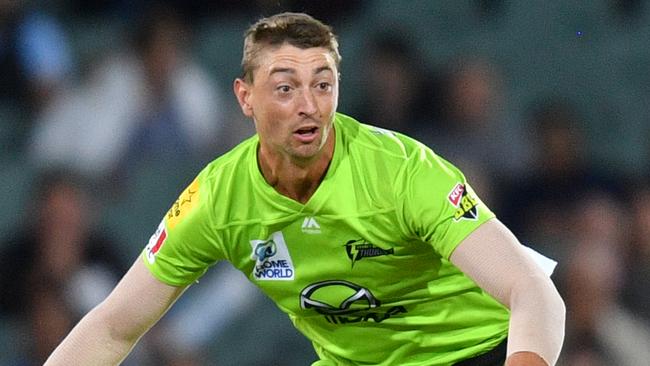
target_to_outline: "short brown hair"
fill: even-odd
[[[338,68],[341,58],[338,49],[338,41],[332,31],[331,27],[305,13],[297,13],[285,12],[261,19],[251,26],[245,34],[242,63],[243,79],[249,83],[253,81],[253,73],[258,66],[256,59],[260,51],[267,46],[280,46],[286,43],[302,49],[317,47],[323,47],[329,50]]]

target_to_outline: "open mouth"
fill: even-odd
[[[308,144],[313,142],[316,138],[318,134],[318,127],[314,126],[305,126],[307,127],[302,127],[294,131],[293,136],[301,143]]]
[[[315,134],[318,128],[316,127],[305,127],[299,129],[294,132],[295,133],[299,135],[306,136],[310,135]]]

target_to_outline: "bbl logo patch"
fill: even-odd
[[[191,209],[197,205],[199,198],[199,180],[195,179],[181,194],[169,210],[166,216],[168,225],[170,229],[173,229],[181,220],[184,217],[191,211]]]
[[[252,251],[250,259],[255,260],[252,276],[258,280],[294,280],[294,267],[283,236],[282,232],[275,232],[267,240],[251,240],[250,243]]]
[[[382,256],[387,255],[394,254],[394,247],[387,250],[376,246],[362,239],[357,240],[352,240],[348,241],[345,245],[346,251],[348,258],[352,261],[352,268],[356,262],[364,258]]]
[[[477,206],[479,202],[474,195],[471,194],[465,185],[458,183],[448,195],[448,200],[453,206],[457,208],[454,214],[454,220],[458,221],[462,219],[473,220],[478,220],[478,211]]]

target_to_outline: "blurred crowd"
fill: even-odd
[[[524,243],[560,262],[553,277],[567,305],[567,334],[560,365],[643,365],[650,359],[650,79],[646,70],[650,62],[650,4],[642,0],[599,0],[587,7],[572,1],[510,1],[414,2],[408,10],[392,1],[299,1],[62,0],[50,3],[25,0],[0,0],[0,198],[5,203],[0,225],[0,366],[39,365],[82,315],[106,296],[135,258],[178,193],[204,165],[255,131],[239,112],[229,85],[239,72],[243,31],[257,18],[284,10],[305,11],[333,25],[341,40],[342,66],[340,111],[366,122],[413,136],[460,167],[483,200]],[[315,358],[308,342],[293,330],[288,319],[230,266],[219,264],[185,295],[126,360],[126,365],[305,365]]]

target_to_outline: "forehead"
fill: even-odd
[[[279,69],[289,69],[297,72],[302,71],[306,71],[323,70],[324,67],[328,67],[332,73],[337,74],[336,63],[329,50],[323,47],[316,47],[303,49],[287,44],[277,47],[267,47],[258,55],[259,61],[259,66],[255,73],[257,76],[268,77]]]

